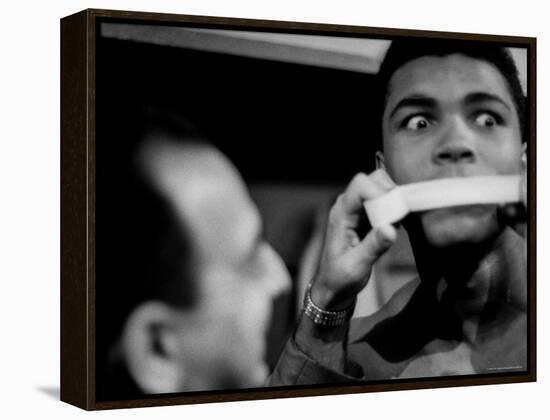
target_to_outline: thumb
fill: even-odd
[[[395,241],[397,237],[397,229],[392,225],[382,225],[371,230],[360,243],[353,250],[357,259],[367,266],[368,269],[388,250]]]

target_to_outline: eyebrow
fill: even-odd
[[[402,108],[407,107],[415,107],[432,108],[436,106],[436,100],[430,97],[425,96],[420,94],[413,94],[400,100],[395,106],[390,113],[389,118],[392,118],[395,113]]]
[[[464,101],[465,105],[470,105],[481,102],[487,102],[487,101],[500,103],[504,106],[511,112],[511,109],[504,99],[497,95],[484,92],[474,92],[467,95]]]

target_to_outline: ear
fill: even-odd
[[[385,159],[383,153],[380,151],[376,151],[375,155],[375,159],[376,169],[382,169],[386,170],[385,163]]]
[[[183,363],[181,344],[182,339],[178,336],[177,321],[177,311],[166,304],[161,302],[150,301],[141,304],[131,313],[124,327],[121,344],[123,354],[130,374],[138,386],[146,393],[162,393],[179,391],[184,382],[185,370]]]
[[[521,153],[522,169],[524,169],[525,170],[527,166],[527,142],[523,142],[522,145],[522,155]]]

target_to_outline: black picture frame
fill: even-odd
[[[61,319],[61,400],[87,410],[184,404],[325,395],[526,382],[536,381],[536,78],[536,38],[336,25],[137,12],[89,9],[61,19]],[[97,399],[96,356],[96,314],[103,309],[96,305],[97,267],[96,263],[97,201],[97,169],[101,162],[97,159],[99,102],[97,94],[101,89],[98,72],[98,46],[101,38],[100,25],[107,23],[122,25],[147,25],[171,28],[185,27],[287,34],[380,39],[393,39],[401,37],[416,37],[428,39],[473,40],[527,49],[528,141],[528,201],[529,205],[528,256],[528,371],[516,373],[500,373],[462,377],[423,378],[411,380],[375,381],[362,384],[295,386],[153,395],[142,399],[103,401]],[[306,182],[311,181],[297,164],[289,176]],[[247,148],[233,148],[226,143],[227,152],[234,160],[246,152]],[[252,166],[247,168],[249,176],[259,178],[273,176]],[[326,60],[328,55],[319,58],[312,54],[305,65],[315,66],[316,60]],[[323,172],[313,167],[314,180],[323,180]],[[351,174],[344,170],[338,182],[348,179]],[[354,99],[346,109],[351,109],[358,104]],[[291,52],[295,57],[304,52],[297,49]],[[250,43],[239,48],[259,48]],[[332,52],[334,63],[340,58]],[[278,61],[269,57],[264,59]]]

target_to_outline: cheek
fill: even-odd
[[[412,147],[403,142],[401,142],[397,139],[385,144],[384,154],[385,158],[386,169],[388,173],[397,185],[421,181],[429,178],[429,151],[426,145],[426,141],[421,144],[416,144]]]
[[[488,142],[480,145],[480,155],[490,168],[494,169],[494,172],[498,174],[510,174],[519,173],[521,170],[521,164],[522,146],[518,138],[510,135],[502,138],[498,142],[490,143]]]
[[[433,144],[433,139],[428,136],[414,139],[408,138],[392,130],[389,123],[386,119],[383,123],[383,151],[386,170],[395,183],[399,185],[422,181],[430,178],[430,156]]]

